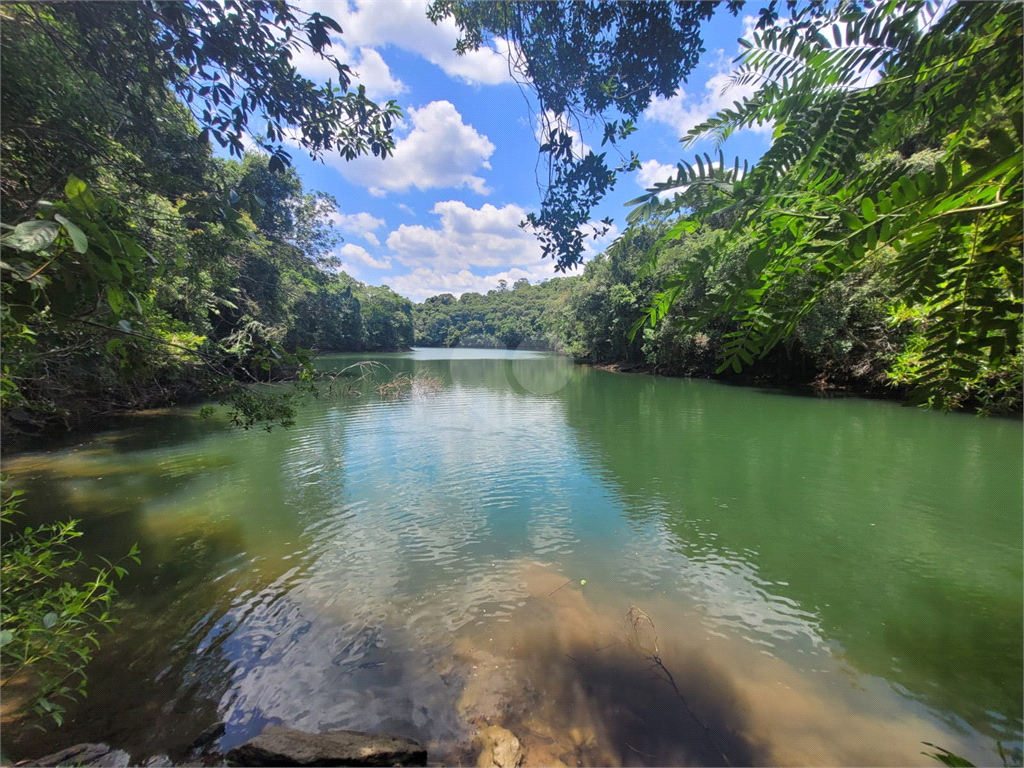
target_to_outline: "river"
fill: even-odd
[[[138,541],[143,560],[122,584],[116,610],[121,622],[89,668],[89,694],[59,730],[5,732],[5,753],[28,758],[81,741],[105,741],[140,758],[182,746],[216,720],[226,722],[225,750],[254,735],[269,721],[312,731],[339,728],[388,731],[422,740],[435,760],[463,761],[474,726],[503,723],[522,739],[529,764],[708,764],[934,765],[921,742],[932,742],[982,764],[1000,763],[996,747],[1020,748],[1022,736],[1022,469],[1024,454],[1020,419],[979,419],[854,398],[815,398],[709,382],[609,373],[533,352],[421,349],[402,354],[324,357],[319,364],[328,369],[371,357],[387,365],[376,376],[427,374],[439,380],[390,396],[345,394],[340,385],[303,405],[292,429],[239,431],[190,407],[136,416],[72,444],[10,457],[3,468],[25,490],[26,518],[81,517],[86,552],[117,558]]]

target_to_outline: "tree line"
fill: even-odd
[[[684,149],[710,139],[715,151],[680,158],[675,174],[630,203],[629,225],[595,273],[629,263],[639,242],[645,255],[635,278],[614,278],[591,298],[598,304],[625,306],[639,300],[643,316],[615,346],[627,354],[674,366],[691,346],[714,351],[714,373],[814,367],[827,379],[867,377],[903,386],[915,401],[945,410],[974,405],[986,411],[1020,410],[1024,335],[1022,237],[1024,114],[1022,7],[1019,2],[945,3],[923,0],[772,1],[760,10],[755,30],[743,47],[732,82],[755,90],[684,136]],[[640,159],[618,148],[654,97],[672,98],[700,51],[699,27],[721,4],[668,2],[653,4],[474,2],[434,0],[431,18],[453,18],[461,30],[460,50],[471,50],[499,35],[523,51],[513,67],[534,92],[542,110],[556,116],[541,150],[550,172],[541,211],[531,218],[547,254],[562,271],[582,262],[581,219]],[[736,131],[753,126],[772,126],[773,145],[754,166],[725,158],[722,146]],[[604,126],[601,148],[582,157],[572,152],[570,128],[587,120]],[[732,1],[724,5],[735,15],[744,4]],[[601,345],[596,338],[586,348],[591,356]],[[624,49],[653,55],[611,55]],[[604,328],[581,332],[615,337]]]
[[[661,292],[664,281],[724,233],[709,226],[683,235],[662,251],[657,269],[650,269],[649,252],[671,227],[665,222],[640,226],[626,239],[587,262],[582,274],[531,285],[525,280],[481,294],[438,295],[413,306],[416,345],[439,347],[468,346],[474,347],[551,350],[591,364],[612,364],[670,375],[727,378],[789,384],[812,384],[823,388],[842,387],[875,393],[904,394],[900,363],[915,334],[911,322],[894,322],[890,310],[896,295],[894,285],[878,276],[851,276],[833,287],[799,323],[786,343],[741,372],[718,370],[727,339],[740,326],[726,317],[693,330],[680,321],[710,293],[719,292],[747,258],[751,243],[740,243],[713,268],[709,268],[681,294],[662,322],[633,333]]]
[[[395,105],[375,106],[326,50],[327,34],[338,26],[318,13],[305,14],[283,3],[140,3],[3,4],[0,29],[4,78],[0,139],[3,167],[0,332],[3,336],[2,409],[6,436],[56,425],[73,426],[118,410],[145,408],[201,397],[225,397],[246,426],[286,412],[245,392],[244,384],[308,371],[311,351],[401,350],[412,343],[411,303],[386,288],[367,286],[340,271],[333,253],[339,241],[329,223],[338,202],[330,195],[305,189],[282,144],[285,129],[313,156],[325,152],[389,154]],[[297,74],[289,57],[305,46],[336,64],[338,76],[324,88]],[[228,149],[231,159],[214,156],[213,143]]]

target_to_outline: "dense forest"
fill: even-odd
[[[800,3],[795,1],[763,7],[729,83],[755,86],[755,91],[689,131],[683,146],[711,138],[717,149],[679,161],[675,175],[633,201],[627,229],[602,261],[592,262],[573,294],[561,336],[565,349],[598,360],[635,356],[678,371],[798,371],[798,378],[904,385],[914,401],[945,409],[976,405],[986,411],[1019,410],[1021,401],[1022,283],[1022,23],[1020,3]],[[435,0],[432,17],[455,19],[463,32],[460,49],[472,50],[497,37],[514,41],[524,51],[519,66],[541,106],[557,115],[541,148],[550,172],[540,212],[529,217],[546,253],[563,272],[583,262],[582,224],[619,176],[640,167],[634,152],[613,168],[611,151],[573,153],[571,127],[589,119],[604,125],[603,146],[615,147],[637,129],[635,121],[656,96],[671,97],[699,54],[700,37],[693,34],[714,5],[671,3],[645,8],[627,5],[480,3]],[[774,144],[754,166],[726,158],[720,147],[731,134],[752,126],[772,127]],[[631,324],[633,301],[647,318],[624,335],[610,329]],[[589,291],[596,311],[579,313]],[[646,58],[638,36],[660,53]]]
[[[725,336],[739,327],[726,319],[693,331],[674,321],[692,309],[699,298],[718,288],[744,255],[741,251],[702,277],[673,308],[667,321],[634,333],[635,326],[655,299],[664,277],[721,232],[713,229],[694,233],[665,250],[658,272],[646,269],[646,253],[666,228],[649,226],[633,234],[630,240],[589,261],[580,276],[554,279],[532,287],[524,279],[511,287],[501,286],[485,295],[466,293],[458,299],[449,294],[432,297],[413,307],[417,346],[464,346],[553,350],[593,364],[607,364],[671,375],[752,379],[769,382],[852,388],[856,390],[901,395],[896,372],[900,355],[911,337],[910,324],[891,321],[892,291],[879,279],[851,278],[834,288],[799,324],[787,343],[739,374],[729,369],[718,373]]]
[[[584,362],[672,375],[844,389],[906,399],[922,345],[920,316],[905,309],[896,279],[876,265],[863,272],[851,272],[825,289],[783,342],[738,371],[721,366],[728,339],[742,327],[736,319],[721,316],[696,328],[685,323],[708,295],[718,294],[741,269],[753,244],[749,238],[730,245],[727,253],[689,280],[662,320],[653,327],[637,327],[658,300],[665,282],[700,255],[702,249],[720,242],[726,231],[706,225],[673,240],[659,251],[657,268],[650,269],[650,252],[670,227],[666,223],[641,225],[608,250],[587,262],[581,275],[555,279],[532,287],[525,280],[481,294],[439,295],[414,306],[415,344],[423,346],[464,346],[553,350]],[[974,384],[971,404],[997,411],[1020,409],[1020,361],[1012,359]],[[904,158],[898,155],[888,161],[912,168],[931,161],[932,151]]]
[[[264,50],[240,36],[221,45],[218,59],[210,40],[225,33],[200,9],[126,4],[78,4],[74,7],[3,5],[3,104],[2,129],[4,238],[2,328],[4,338],[3,415],[5,427],[28,432],[52,424],[71,426],[116,410],[146,408],[201,397],[240,394],[237,385],[297,371],[303,351],[397,350],[412,343],[411,303],[384,287],[369,287],[340,272],[332,252],[339,241],[328,221],[337,204],[330,195],[306,190],[295,171],[285,167],[280,148],[266,141],[243,152],[240,138],[246,111],[263,107],[265,115],[295,124],[298,105],[284,101],[291,87],[328,119],[341,107],[331,94],[307,94],[308,83],[277,63],[274,50]],[[229,61],[252,85],[278,92],[278,103],[258,105],[253,88],[225,118],[215,111],[230,99],[227,82],[215,71]],[[252,30],[299,28],[290,11],[251,3],[235,22]],[[211,130],[239,157],[223,160],[212,154]],[[183,31],[190,33],[155,56],[146,35],[170,40]],[[204,100],[207,125],[201,129],[187,105]],[[362,152],[359,142],[346,150],[341,126],[335,126],[338,150]],[[314,47],[323,28],[306,24]],[[120,79],[133,70],[140,79],[131,84]]]

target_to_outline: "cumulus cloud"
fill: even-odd
[[[459,57],[453,50],[459,34],[454,21],[447,19],[436,26],[425,17],[429,0],[357,0],[353,3],[345,2],[326,4],[318,0],[300,4],[307,10],[320,10],[338,21],[344,30],[343,37],[348,46],[376,48],[391,45],[415,53],[441,68],[449,76],[472,84],[491,85],[513,82],[509,72],[507,58],[509,44],[502,39],[495,40],[496,51],[486,47]]]
[[[359,59],[351,64],[358,80],[366,86],[368,94],[371,98],[386,97],[393,97],[408,90],[402,81],[393,77],[387,64],[376,50],[362,46],[359,50]]]
[[[646,190],[650,188],[655,184],[666,181],[676,176],[679,169],[673,165],[661,163],[654,159],[643,162],[637,172],[636,180],[639,186]],[[665,200],[670,198],[682,189],[674,189],[659,193],[659,200]]]
[[[656,183],[663,182],[676,175],[677,169],[676,165],[663,164],[656,160],[652,159],[641,163],[639,170],[638,168],[636,179],[638,184],[645,189],[652,187]]]
[[[334,212],[328,215],[332,223],[342,231],[358,235],[374,246],[379,246],[380,242],[374,231],[384,225],[385,221],[365,212],[354,214],[343,214]]]
[[[532,233],[519,227],[527,212],[519,206],[511,204],[499,208],[488,204],[475,209],[460,201],[450,200],[436,203],[431,212],[438,217],[438,226],[401,225],[388,236],[386,243],[393,261],[410,269],[407,273],[383,278],[396,291],[417,301],[439,293],[485,292],[497,286],[502,278],[510,284],[524,277],[534,283],[556,277],[553,262],[542,258],[540,246]],[[588,238],[585,253],[591,255],[600,252],[619,234],[614,226],[597,240]],[[596,231],[594,225],[586,225],[582,230],[589,235]]]
[[[343,245],[338,251],[338,255],[343,260],[343,269],[345,264],[350,264],[355,261],[367,267],[375,269],[386,269],[391,267],[391,260],[387,259],[377,260],[362,247],[351,243]]]
[[[526,211],[518,206],[511,204],[498,208],[487,203],[477,210],[460,201],[450,200],[436,203],[431,212],[439,217],[439,226],[433,228],[420,225],[401,225],[388,236],[387,245],[398,262],[409,267],[426,267],[456,272],[473,267],[500,267],[534,265],[541,261],[541,247],[531,233],[519,227],[519,223],[526,217]]]
[[[353,50],[346,45],[344,40],[333,39],[327,51],[341,62],[351,67],[353,71],[353,83],[364,85],[370,99],[381,100],[396,96],[406,91],[407,87],[398,78],[394,77],[379,52],[368,47],[363,47]],[[308,49],[293,52],[292,63],[301,74],[317,83],[326,83],[329,79],[336,83],[338,79],[337,71],[332,64]]]
[[[666,181],[678,175],[678,166],[663,164],[653,159],[642,163],[637,172],[636,180],[639,186],[645,189],[649,189],[657,183]],[[686,184],[661,192],[658,196],[660,200],[666,200],[685,190]],[[721,169],[721,162],[716,160],[711,163],[710,168]],[[743,178],[743,170],[741,166],[737,178]],[[731,166],[727,165],[727,170],[732,170]]]
[[[645,118],[668,125],[674,129],[680,138],[684,137],[691,129],[700,124],[724,108],[732,106],[734,101],[741,101],[745,97],[752,97],[757,87],[753,84],[729,87],[730,72],[720,72],[706,80],[704,94],[693,98],[682,89],[670,99],[656,97],[644,113]],[[772,129],[771,125],[752,126],[753,131],[764,133],[770,133]]]
[[[415,301],[421,301],[430,296],[445,293],[451,293],[457,296],[467,292],[484,293],[498,287],[499,280],[504,280],[510,286],[520,279],[525,278],[534,284],[558,277],[549,262],[530,268],[515,268],[482,276],[475,274],[468,270],[453,272],[427,268],[417,268],[408,274],[387,278],[385,282],[397,292]]]
[[[732,74],[731,64],[724,49],[717,49],[718,61],[711,66],[718,71],[705,82],[704,91],[690,94],[681,88],[673,98],[655,97],[643,114],[646,119],[666,124],[674,128],[681,139],[693,128],[702,123],[722,109],[733,105],[734,100],[742,103],[744,97],[750,98],[756,91],[756,84],[730,86],[729,81]],[[758,18],[747,14],[743,19],[742,38],[751,41]],[[753,126],[750,130],[761,133],[771,133],[773,125]]]
[[[389,191],[405,191],[413,187],[420,189],[465,187],[484,196],[490,192],[483,178],[474,173],[481,169],[490,169],[489,159],[496,147],[488,138],[463,122],[460,114],[449,101],[434,101],[419,109],[410,108],[408,120],[403,121],[402,129],[409,132],[397,140],[394,154],[383,161],[379,158],[364,155],[352,161],[346,161],[339,156],[329,156],[324,159],[336,168],[347,180],[365,187],[376,196],[383,196]]]

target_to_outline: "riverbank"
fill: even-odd
[[[657,364],[630,362],[626,363],[592,363],[580,360],[580,363],[596,370],[618,373],[638,374],[661,377],[703,380],[732,385],[779,389],[796,394],[823,397],[857,397],[898,402],[909,402],[909,392],[905,386],[861,383],[835,383],[822,376],[808,382],[781,381],[770,376],[746,374],[731,374],[727,376],[707,375],[690,372],[682,372],[677,368]]]

